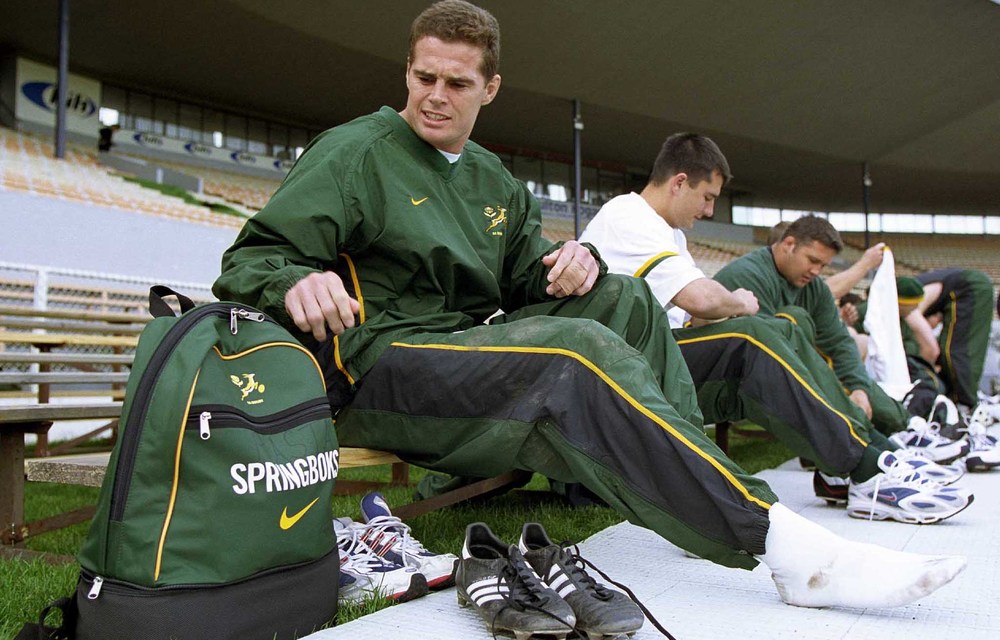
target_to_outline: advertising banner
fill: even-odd
[[[113,141],[115,146],[125,150],[129,148],[146,150],[158,153],[174,154],[211,161],[216,163],[234,165],[269,171],[282,175],[287,174],[294,161],[216,147],[201,143],[185,141],[150,133],[126,129],[121,129],[115,135]]]
[[[16,79],[15,118],[21,121],[54,128],[56,120],[57,85],[57,72],[55,68],[19,57],[16,62]],[[98,109],[101,92],[101,84],[97,81],[71,73],[68,77],[68,83],[66,99],[66,126],[68,131],[97,139],[99,127]]]

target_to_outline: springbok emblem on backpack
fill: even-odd
[[[231,382],[241,390],[241,399],[249,404],[258,404],[264,400],[261,398],[254,400],[247,400],[247,398],[252,392],[256,391],[263,394],[265,390],[265,384],[256,381],[254,372],[246,374],[242,374],[242,377],[234,375],[230,376]]]

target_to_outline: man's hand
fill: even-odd
[[[851,327],[858,321],[859,315],[857,308],[853,303],[844,303],[840,308],[839,312],[842,320],[846,326]]]
[[[856,389],[850,393],[849,397],[852,402],[864,411],[867,417],[871,420],[872,414],[872,408],[867,393],[861,389]]]
[[[551,267],[547,277],[549,284],[546,289],[546,293],[555,297],[560,298],[572,295],[580,296],[590,291],[599,273],[599,265],[589,250],[575,241],[568,241],[557,250],[543,257],[542,261],[545,266]]]
[[[359,303],[348,295],[341,279],[337,274],[328,271],[310,274],[291,287],[285,295],[285,308],[296,326],[303,332],[310,332],[319,342],[327,339],[326,329],[328,325],[335,336],[354,326],[354,316],[361,312]]]
[[[735,314],[741,316],[749,316],[756,315],[759,309],[759,303],[754,293],[746,289],[740,288],[732,292],[733,297],[742,305],[742,312]]]
[[[879,267],[882,263],[884,255],[885,242],[880,242],[867,249],[858,261],[865,269],[866,272]]]

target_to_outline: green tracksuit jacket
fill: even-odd
[[[558,480],[580,482],[628,517],[701,556],[732,566],[752,567],[765,545],[769,506],[776,498],[762,481],[747,475],[704,435],[692,382],[662,310],[643,280],[603,274],[588,295],[554,299],[545,293],[547,270],[540,259],[554,247],[542,238],[538,204],[493,154],[470,142],[454,165],[418,137],[394,110],[385,108],[325,133],[311,144],[267,206],[251,219],[223,259],[223,272],[213,289],[218,297],[251,303],[290,326],[283,302],[286,291],[310,272],[335,269],[361,306],[357,326],[322,344],[303,336],[326,370],[331,402],[341,408],[336,425],[340,444],[391,450],[413,464],[458,475],[487,477],[513,468],[533,470]],[[482,322],[501,307],[506,312],[486,326]]]
[[[763,247],[732,261],[715,275],[715,279],[731,290],[742,287],[754,292],[759,302],[761,314],[774,315],[786,307],[802,307],[812,320],[815,327],[815,345],[829,361],[842,384],[850,391],[861,389],[868,394],[873,410],[872,422],[885,434],[905,428],[908,417],[904,408],[887,396],[866,373],[854,342],[841,320],[834,300],[826,283],[818,278],[801,288],[791,285],[777,270],[770,247]]]

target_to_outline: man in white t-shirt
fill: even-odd
[[[712,216],[715,201],[731,175],[726,159],[712,140],[696,134],[676,134],[666,140],[655,162],[650,181],[641,193],[618,196],[604,205],[579,239],[597,246],[610,271],[644,278],[672,320],[671,327],[698,390],[698,402],[707,423],[746,419],[762,426],[801,456],[815,461],[820,470],[832,476],[850,476],[851,484],[831,484],[828,478],[815,474],[816,494],[832,502],[847,501],[850,516],[927,523],[958,513],[946,506],[953,498],[923,485],[913,487],[935,506],[934,515],[923,513],[915,520],[912,510],[895,499],[872,501],[872,495],[884,495],[893,465],[917,465],[932,473],[949,473],[890,453],[898,448],[873,428],[865,413],[848,398],[833,372],[813,348],[805,327],[783,319],[757,316],[758,306],[755,294],[742,288],[731,292],[698,269],[690,255],[683,229],[692,227],[695,220]],[[692,320],[686,329],[677,322],[681,310]]]

